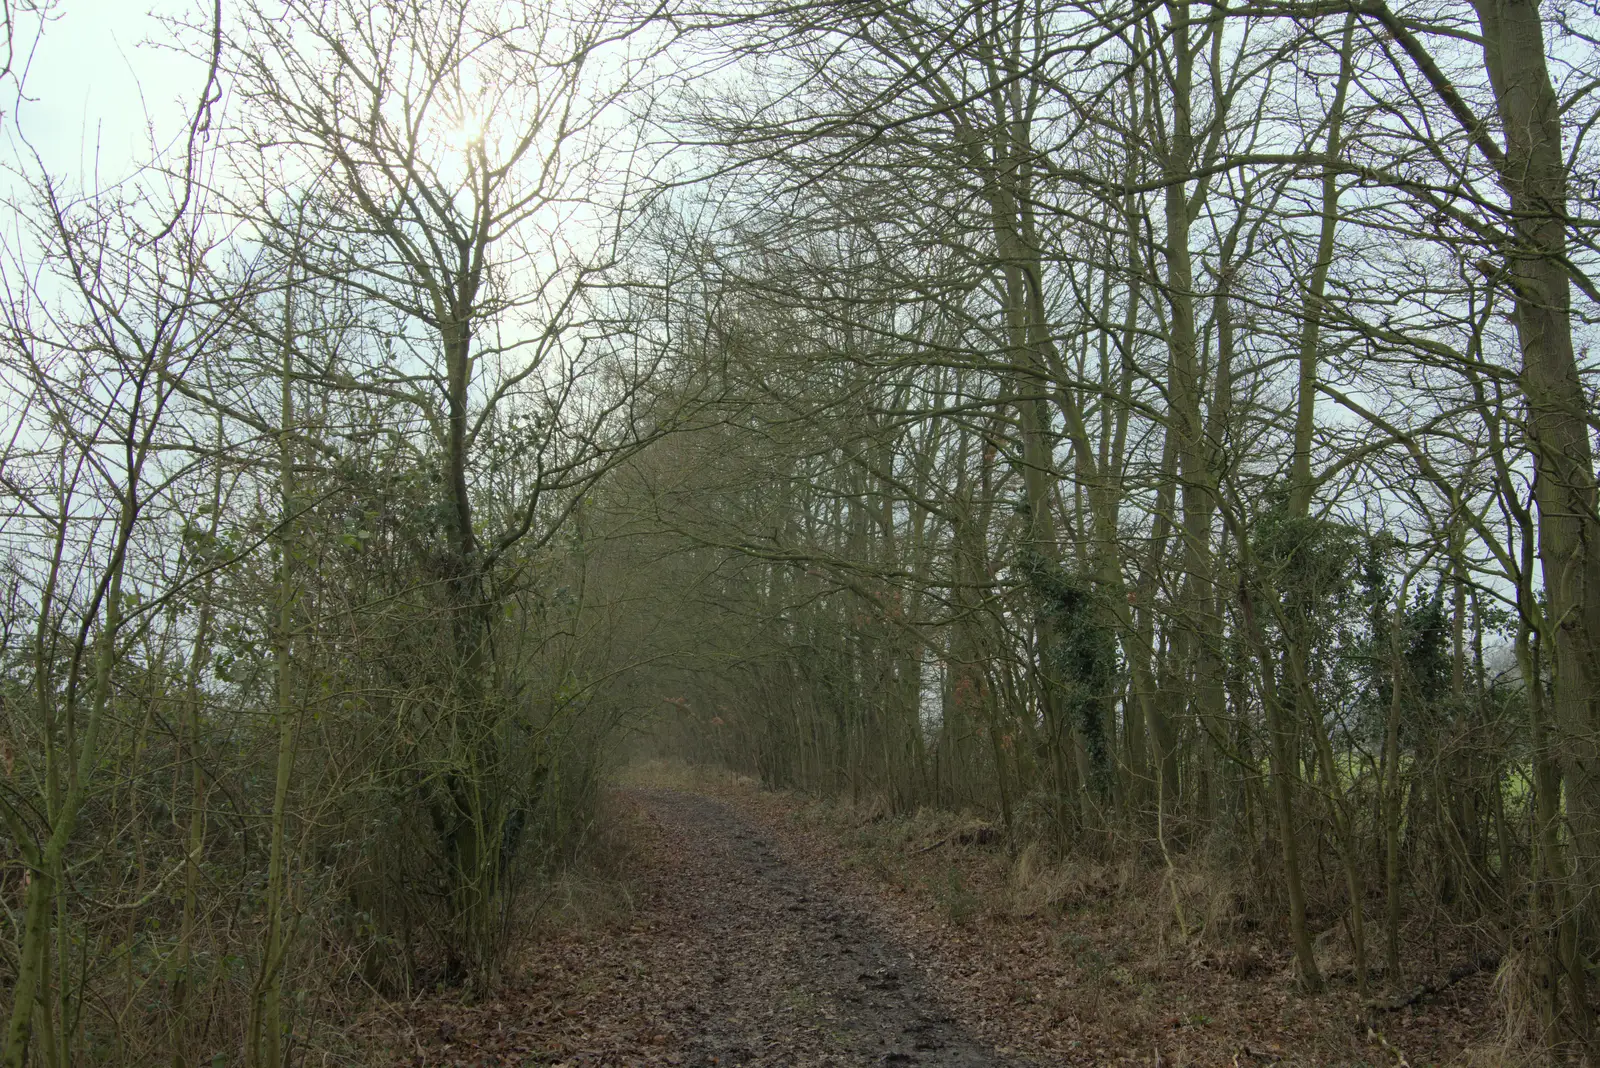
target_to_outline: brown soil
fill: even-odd
[[[422,999],[389,1034],[385,1063],[416,1065],[724,1066],[920,1065],[937,1068],[1025,1065],[1457,1065],[1505,1063],[1491,1048],[1490,974],[1473,975],[1396,1013],[1366,1014],[1350,990],[1307,999],[1292,993],[1285,966],[1266,946],[1173,946],[1140,911],[1120,912],[1115,904],[1019,915],[985,904],[1005,897],[1010,860],[981,834],[950,833],[948,841],[908,848],[849,834],[801,800],[726,787],[707,793],[660,789],[619,790],[613,817],[625,830],[631,906],[604,922],[567,927],[535,941],[513,981],[494,1002],[470,1006],[444,994]]]
[[[599,930],[572,931],[542,942],[525,964],[526,978],[489,1004],[471,1007],[443,1000],[424,1002],[410,1018],[398,1062],[420,1065],[924,1066],[928,1068],[996,1068],[1023,1063],[1003,1057],[968,1036],[930,985],[914,957],[886,936],[858,905],[838,897],[825,871],[803,871],[782,856],[773,839],[749,813],[723,799],[671,790],[623,791],[616,799],[630,825],[631,876],[641,893],[630,921]]]

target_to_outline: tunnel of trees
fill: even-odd
[[[169,42],[204,72],[179,135],[125,180],[51,173],[22,153],[10,167],[0,263],[0,891],[5,1065],[283,1063],[332,1000],[441,982],[488,990],[540,886],[585,847],[608,766],[628,743],[898,813],[932,806],[983,813],[1010,840],[1160,868],[1200,861],[1241,873],[1235,909],[1272,934],[1307,996],[1324,988],[1313,941],[1335,927],[1351,940],[1359,989],[1402,990],[1440,941],[1496,962],[1526,1033],[1561,1058],[1600,1058],[1600,534],[1595,459],[1600,16],[1558,0],[818,0],[677,0],[602,8],[503,0],[229,0],[173,19]],[[7,0],[7,87],[25,93],[24,40],[51,31],[48,3]]]

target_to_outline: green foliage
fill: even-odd
[[[1041,653],[1048,679],[1054,684],[1063,715],[1077,727],[1088,755],[1095,788],[1103,797],[1110,788],[1111,758],[1105,731],[1106,715],[1118,671],[1117,642],[1106,612],[1090,582],[1030,549],[1022,557],[1021,568],[1037,604],[1040,620],[1047,622],[1052,641]]]
[[[1251,547],[1258,566],[1289,607],[1305,620],[1321,611],[1341,606],[1354,591],[1363,549],[1363,535],[1354,527],[1317,515],[1299,516],[1291,514],[1286,493],[1273,494],[1251,529]]]
[[[1444,581],[1442,577],[1427,594],[1420,596],[1407,606],[1404,618],[1404,669],[1419,701],[1425,704],[1431,704],[1441,699],[1448,690],[1452,668],[1449,635],[1450,622],[1444,608]]]

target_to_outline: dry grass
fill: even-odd
[[[1482,972],[1398,1012],[1364,1012],[1348,975],[1348,947],[1339,923],[1326,927],[1318,949],[1332,976],[1331,992],[1311,999],[1295,993],[1283,934],[1262,919],[1263,891],[1245,870],[1232,870],[1201,851],[1135,862],[1054,853],[1036,842],[1012,848],[978,815],[927,810],[897,817],[878,804],[857,806],[760,791],[751,781],[709,768],[660,761],[621,769],[616,778],[632,787],[714,793],[752,812],[779,840],[786,859],[858,904],[912,953],[967,1027],[996,1045],[1050,1064],[1358,1066],[1530,1066],[1536,1063],[1533,1021],[1506,1012],[1510,1005],[1526,1005],[1532,976],[1520,954],[1508,958],[1497,975]],[[638,807],[607,806],[586,864],[550,884],[520,979],[534,986],[558,946],[577,970],[591,947],[609,938],[648,939],[639,923],[651,889],[639,882],[635,843],[652,833]]]
[[[623,789],[673,789],[686,791],[715,793],[730,789],[751,789],[757,784],[749,777],[737,774],[719,766],[689,763],[681,760],[655,758],[628,762],[614,768],[608,778],[611,786]]]
[[[1036,842],[1010,847],[972,814],[927,811],[894,818],[877,806],[855,806],[739,787],[726,791],[765,818],[798,855],[839,870],[960,1001],[977,1007],[969,1022],[996,1042],[1057,1064],[1134,1063],[1172,1065],[1479,1065],[1524,1063],[1525,1038],[1508,1039],[1498,1025],[1518,975],[1480,973],[1401,1011],[1368,1016],[1354,990],[1348,939],[1337,918],[1324,926],[1318,941],[1319,959],[1331,977],[1329,993],[1310,999],[1295,992],[1291,963],[1274,904],[1245,867],[1229,868],[1201,849],[1145,862],[1057,854]]]

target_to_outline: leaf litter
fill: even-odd
[[[527,949],[494,999],[474,1005],[443,992],[422,998],[388,1037],[385,1063],[428,1068],[527,1066],[924,1066],[928,1068],[1024,1068],[1029,1065],[1473,1065],[1499,1063],[1487,1021],[1492,976],[1482,973],[1376,1021],[1348,991],[1307,999],[1293,992],[1282,955],[1260,940],[1221,946],[1174,946],[1136,911],[1123,917],[1106,887],[1092,907],[1018,914],[986,905],[1002,898],[1009,862],[982,828],[964,828],[916,848],[848,832],[837,811],[792,796],[727,785],[700,790],[628,789],[614,793],[612,818],[625,828],[631,906],[598,922],[557,927]]]

